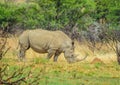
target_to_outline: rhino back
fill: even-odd
[[[47,52],[48,48],[49,49],[62,50],[60,51],[64,50],[64,48],[71,46],[71,40],[67,35],[60,31],[54,31],[40,30],[33,30],[29,32],[29,39],[31,48],[33,48],[33,50],[34,50],[41,53]]]

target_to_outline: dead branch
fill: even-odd
[[[0,60],[4,57],[2,56],[6,56],[5,55],[8,51],[10,48],[9,46],[8,48],[6,47],[7,41],[7,33],[1,30],[0,31]]]
[[[13,72],[10,74],[9,75],[9,70],[7,68],[10,66],[8,65],[2,64],[0,68],[0,85],[2,84],[9,85],[19,85],[23,84],[32,85],[37,83],[38,84],[39,84],[39,80],[43,77],[40,76],[45,75],[43,73],[45,72],[41,72],[42,71],[46,70],[45,69],[40,71],[37,75],[33,75],[33,72],[30,70],[26,71],[28,70],[25,69],[29,67],[24,67],[17,69]],[[30,80],[30,81],[27,80],[31,79]]]

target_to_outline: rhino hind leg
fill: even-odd
[[[25,60],[25,54],[26,50],[24,50],[20,49],[18,54],[18,58],[21,60],[19,61],[24,60]]]
[[[120,56],[117,55],[117,61],[120,66]]]
[[[20,60],[21,62],[21,60],[24,61],[25,61],[25,55],[26,49],[27,51],[30,47],[31,46],[26,46],[20,45],[19,54],[18,52],[18,57]]]
[[[58,51],[57,50],[54,56],[54,62],[57,62],[58,56],[62,53]]]
[[[120,53],[117,49],[117,59],[119,66],[120,64]]]

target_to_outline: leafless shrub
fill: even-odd
[[[12,79],[16,78],[16,77],[21,75],[22,74],[24,69],[23,68],[18,70],[18,71],[13,72],[9,77],[5,78],[4,77],[8,75],[7,70],[6,72],[8,65],[3,65],[2,69],[1,67],[0,70],[0,84],[11,85],[19,85],[21,81],[22,82],[27,82],[25,80],[26,76],[22,77],[21,77],[18,79],[14,81]],[[29,73],[28,72],[28,74],[29,74]]]
[[[7,33],[1,30],[0,31],[0,61],[2,58],[7,52],[10,48],[9,46],[8,48],[6,47],[7,41]]]
[[[107,32],[105,33],[107,33],[105,37],[105,43],[109,48],[113,48],[111,49],[116,53],[117,57],[118,64],[120,64],[120,30],[107,30]]]
[[[120,65],[120,30],[112,30],[112,36],[111,37],[113,42],[114,48],[114,50],[117,56],[117,60],[119,65]]]
[[[120,30],[106,30],[106,32],[105,30],[106,34],[104,38],[105,43],[108,47],[114,49],[112,50],[116,52],[116,47],[118,42],[120,42]]]
[[[21,84],[30,85],[34,85],[32,84],[37,85],[39,84],[39,80],[41,79],[41,75],[45,75],[43,74],[41,73],[43,73],[45,69],[41,70],[38,74],[37,72],[37,75],[34,75],[32,71],[27,69],[29,67],[24,67],[17,69],[14,71],[9,75],[9,69],[8,71],[9,66],[4,64],[0,67],[0,85],[2,84],[5,85],[23,85]]]

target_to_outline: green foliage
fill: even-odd
[[[76,0],[65,0],[63,1],[61,0],[61,6],[58,8],[60,9],[58,13],[59,17],[58,15],[58,21],[61,23],[65,23],[62,25],[66,26],[64,25],[72,25],[73,26],[77,23],[84,22],[81,18],[88,13],[89,13],[95,9],[95,3],[91,0],[78,0],[80,1]],[[91,4],[92,3],[94,4]]]
[[[0,8],[1,12],[0,17],[0,23],[1,27],[5,27],[9,26],[10,22],[13,25],[18,24],[19,24],[25,28],[40,28],[51,29],[51,30],[63,28],[67,25],[75,25],[75,23],[79,23],[81,21],[81,17],[88,13],[89,13],[95,9],[95,4],[93,0],[63,0],[65,1],[61,0],[31,0],[27,3],[21,4],[7,4],[1,3]]]
[[[15,6],[10,5],[6,4],[0,3],[0,27],[4,28],[3,29],[11,25],[17,21],[15,14],[15,10],[16,10]]]
[[[31,4],[31,3],[33,4],[37,4],[41,9],[40,13],[37,14],[41,15],[39,14],[43,15],[43,21],[38,21],[43,23],[39,26],[41,26],[45,28],[51,29],[51,30],[63,28],[67,25],[75,25],[75,23],[79,23],[80,20],[82,16],[83,16],[89,12],[93,11],[95,8],[95,3],[91,0],[84,0],[80,1],[74,0],[63,0],[65,1],[61,0],[35,0],[37,1],[32,0],[28,3]],[[36,17],[35,19],[37,19]]]
[[[27,4],[29,5],[25,4],[21,6],[20,7],[17,11],[20,17],[19,20],[20,18],[20,24],[21,22],[24,26],[24,28],[34,28],[38,27],[43,26],[43,23],[41,22],[44,22],[44,15],[40,14],[42,13],[40,7],[36,4]]]
[[[18,25],[22,28],[29,29],[39,28],[48,29],[52,30],[66,28],[64,27],[68,26],[71,28],[77,23],[78,23],[79,28],[85,28],[96,20],[99,21],[99,19],[105,19],[106,23],[115,24],[117,27],[119,24],[120,16],[120,5],[119,0],[28,0],[27,2],[19,4],[16,3],[15,4],[13,0],[11,4],[10,1],[9,1],[5,3],[0,2],[0,28],[5,29],[9,27],[10,28],[11,28],[16,25]]]
[[[97,8],[96,6],[96,10],[94,15],[96,16],[93,16],[97,19],[100,19],[105,18],[107,23],[117,24],[117,26],[120,22],[119,23],[120,17],[120,0],[95,0]]]

